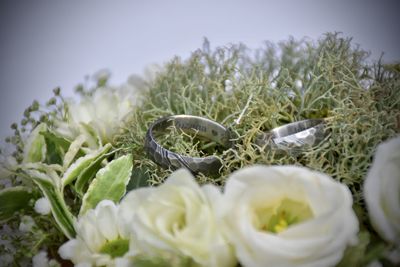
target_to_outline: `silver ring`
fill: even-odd
[[[303,151],[308,148],[315,146],[325,139],[327,132],[325,128],[325,119],[308,119],[300,121],[291,123],[275,128],[268,132],[262,133],[256,140],[256,144],[262,147],[266,146],[273,149],[282,150],[286,151],[292,154],[297,154]]]
[[[200,172],[206,175],[214,175],[219,173],[219,170],[222,164],[219,158],[215,156],[199,157],[191,157],[173,152],[163,147],[154,139],[154,131],[163,131],[172,126],[187,133],[192,133],[218,143],[227,148],[231,147],[230,132],[227,128],[211,120],[201,117],[189,115],[175,115],[173,116],[163,117],[154,122],[149,128],[146,134],[145,141],[145,148],[150,159],[159,165],[165,168],[170,168],[173,170],[183,167],[187,168],[193,173],[198,173]]]

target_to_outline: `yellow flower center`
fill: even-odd
[[[308,204],[303,202],[291,200],[291,199],[286,198],[281,201],[279,201],[276,205],[270,206],[259,207],[254,210],[254,215],[253,222],[256,228],[263,231],[271,232],[276,233],[280,233],[284,231],[291,225],[299,223],[307,220],[313,217],[313,214]]]
[[[124,255],[129,249],[129,240],[127,239],[115,239],[117,240],[113,240],[106,243],[102,246],[99,252],[102,253],[110,255],[113,258],[120,257]]]

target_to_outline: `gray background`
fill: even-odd
[[[286,1],[262,1],[258,0],[236,1],[214,1],[210,0],[196,1],[157,1],[153,0],[141,1],[37,1],[2,1],[0,5],[0,138],[10,134],[9,125],[14,121],[19,121],[25,108],[35,99],[43,102],[51,97],[53,88],[61,86],[64,95],[73,96],[73,87],[83,81],[85,76],[104,68],[109,69],[112,73],[111,84],[122,84],[131,73],[142,74],[145,67],[153,63],[162,64],[176,55],[186,58],[193,51],[201,47],[204,36],[209,39],[212,47],[242,42],[251,48],[260,47],[265,40],[276,42],[292,36],[296,38],[309,37],[315,39],[320,38],[325,32],[340,31],[346,36],[353,37],[354,42],[372,53],[371,59],[377,59],[383,51],[385,61],[398,61],[400,57],[399,1]]]

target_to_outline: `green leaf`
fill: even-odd
[[[86,193],[83,198],[82,207],[81,205],[80,215],[85,213],[89,209],[94,208],[101,200],[108,199],[117,202],[121,199],[124,195],[126,191],[126,186],[128,183],[131,176],[132,166],[132,155],[126,155],[112,161],[103,168],[98,171],[95,178],[90,185]]]
[[[346,267],[350,266],[355,267],[359,267],[364,266],[363,262],[364,262],[365,253],[370,240],[370,236],[368,232],[364,231],[363,231],[358,234],[358,244],[355,246],[351,246],[347,248],[342,259],[336,267]]]
[[[54,218],[61,230],[67,237],[71,239],[75,236],[75,230],[73,224],[75,218],[69,210],[60,191],[49,176],[45,174],[35,170],[26,170],[26,174],[33,179],[33,180],[38,186],[49,201],[51,206],[52,213]]]
[[[106,144],[105,146],[96,151],[84,156],[85,157],[81,157],[70,166],[64,174],[62,178],[62,181],[63,187],[67,185],[76,179],[82,171],[83,171],[93,162],[100,157],[101,157],[105,154],[112,148],[111,144]]]
[[[85,133],[85,134],[87,137],[87,142],[90,147],[96,147],[100,146],[101,147],[102,145],[99,134],[91,125],[87,124],[81,122],[79,125],[80,129],[81,132]]]
[[[46,143],[44,137],[40,133],[47,130],[47,125],[43,123],[41,123],[31,132],[25,144],[24,151],[24,157],[23,162],[26,163],[37,162],[41,162],[45,160],[46,154]]]
[[[129,191],[142,187],[146,187],[149,185],[148,181],[150,177],[150,176],[147,171],[143,168],[135,168],[132,170],[132,174],[129,182],[127,186],[127,191]]]
[[[8,220],[13,217],[14,213],[22,209],[30,208],[28,205],[33,196],[32,189],[27,187],[19,186],[7,188],[0,191],[0,222],[2,223]]]
[[[90,163],[90,165],[85,168],[79,175],[75,184],[75,190],[81,195],[83,195],[88,185],[95,176],[98,171],[101,167],[101,164],[103,160],[107,158],[115,152],[113,150],[112,152],[105,154],[103,154],[96,159]]]
[[[63,159],[66,152],[70,146],[71,142],[64,138],[57,135],[53,132],[49,131],[43,131],[39,133],[45,138],[45,140],[47,148],[46,159],[46,163],[51,164],[57,164],[62,165],[63,163]]]
[[[61,189],[61,179],[57,172],[62,172],[63,170],[61,165],[55,164],[50,165],[43,163],[38,162],[36,163],[27,163],[17,166],[25,172],[33,170],[46,174],[52,181],[55,186],[59,189]]]
[[[85,141],[86,141],[86,137],[84,135],[80,135],[71,143],[63,159],[63,165],[64,169],[67,169],[75,158],[79,153],[80,149]]]
[[[63,151],[67,151],[71,143],[71,141],[70,141],[65,138],[58,135],[51,131],[42,131],[40,134],[44,136],[44,138],[45,138],[53,143],[62,149]]]

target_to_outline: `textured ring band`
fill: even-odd
[[[268,132],[262,134],[257,138],[256,143],[257,145],[262,146],[266,145],[280,150],[284,150],[293,154],[296,154],[301,151],[308,147],[316,146],[318,144],[325,138],[326,134],[325,125],[324,126],[325,119],[308,119],[300,121],[291,123],[275,128]]]
[[[206,175],[214,175],[219,173],[219,170],[222,164],[219,158],[215,156],[199,157],[191,157],[173,152],[163,147],[154,139],[154,131],[165,131],[168,127],[173,126],[177,129],[180,129],[188,133],[194,133],[199,136],[216,142],[225,147],[231,147],[230,135],[230,131],[223,126],[211,120],[197,116],[187,115],[175,115],[173,116],[163,117],[154,122],[149,128],[146,134],[145,143],[145,148],[150,159],[164,168],[170,168],[174,170],[183,167],[185,167],[194,173],[200,172]]]

